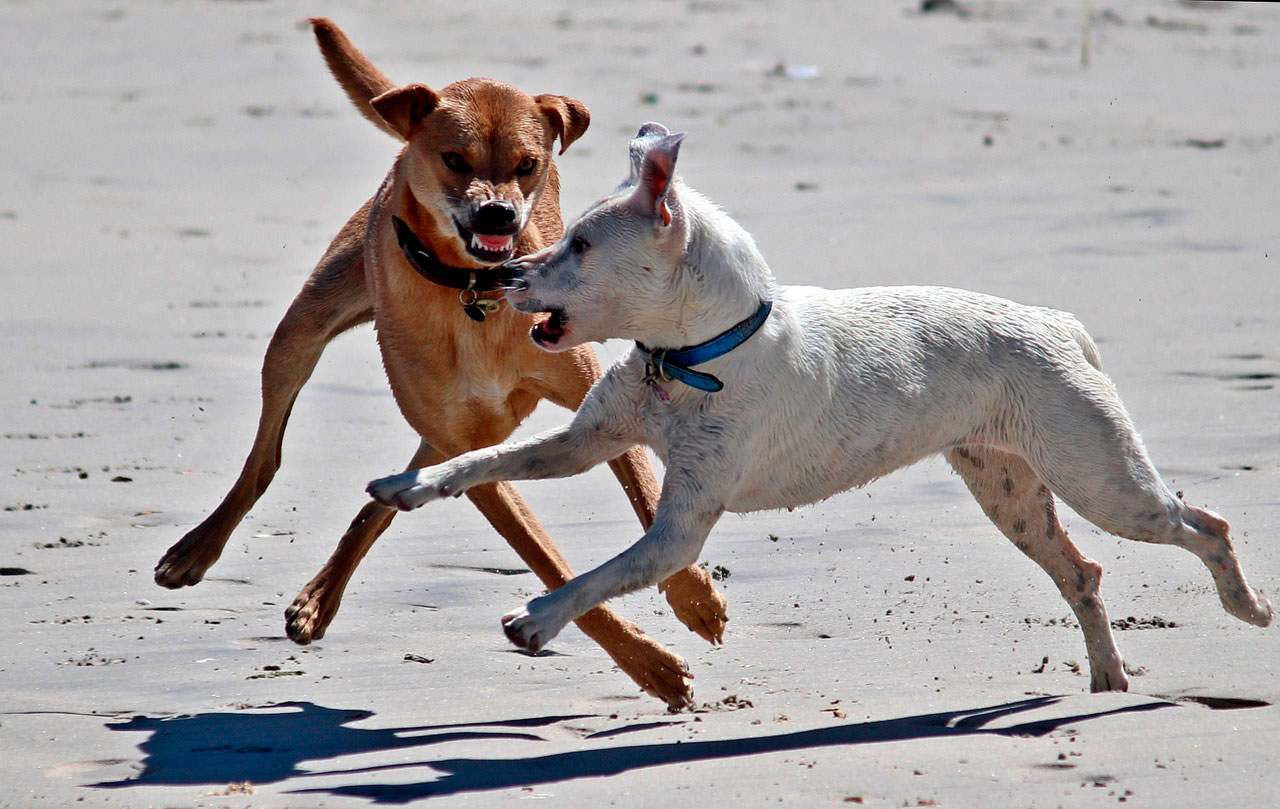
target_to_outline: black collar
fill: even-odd
[[[492,291],[505,288],[506,280],[498,267],[488,270],[457,267],[445,264],[436,257],[416,235],[408,224],[393,214],[392,221],[398,243],[411,266],[425,279],[437,285],[462,291],[459,297],[460,303],[467,315],[478,322],[484,321],[487,315],[498,310],[500,301],[479,298],[477,293]]]

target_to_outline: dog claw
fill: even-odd
[[[639,627],[606,608],[598,607],[579,617],[575,623],[604,649],[617,667],[637,684],[647,694],[661,700],[673,711],[694,706],[688,666],[684,659],[650,638]]]
[[[659,590],[664,593],[677,619],[689,629],[713,645],[721,644],[727,621],[727,602],[715,588],[709,575],[702,568],[690,567],[674,575],[659,585]]]
[[[433,500],[451,496],[458,497],[465,493],[465,488],[451,486],[441,483],[433,482],[429,476],[429,470],[414,470],[372,481],[366,486],[366,491],[372,499],[385,506],[404,511],[414,510]]]
[[[154,580],[157,585],[170,589],[176,589],[197,584],[202,580],[205,573],[217,559],[217,553],[210,558],[201,550],[211,544],[202,528],[198,526],[167,550],[154,568]]]
[[[286,623],[285,625],[286,633],[290,640],[300,645],[306,645],[322,636],[323,630],[317,632],[314,606],[303,602],[301,596],[285,612]]]
[[[529,612],[528,607],[522,607],[503,616],[501,620],[503,631],[510,642],[519,648],[531,653],[536,653],[542,650],[549,641],[558,633],[550,631],[539,626],[537,621]]]
[[[341,594],[340,590],[338,599],[328,599],[328,594],[332,590],[313,581],[302,590],[285,612],[285,630],[289,639],[300,645],[306,645],[324,638],[328,626],[336,614]]]
[[[640,687],[643,692],[664,702],[672,712],[690,709],[696,706],[690,681],[693,677],[685,660],[662,647],[643,635],[637,635],[635,641],[636,647],[626,655],[625,661],[614,655],[615,661]]]
[[[602,644],[619,668],[636,682],[643,692],[663,701],[673,711],[688,709],[695,705],[690,684],[692,676],[684,659],[666,649],[645,635],[637,626],[621,620],[622,637]],[[502,630],[514,645],[531,653],[541,651],[558,633],[538,625],[537,620],[524,605],[502,617]]]
[[[1113,648],[1105,651],[1090,650],[1089,662],[1090,678],[1090,692],[1095,693],[1113,691],[1126,693],[1129,689],[1129,682],[1124,661]]]
[[[1221,600],[1228,613],[1241,620],[1258,627],[1266,627],[1271,624],[1274,616],[1273,608],[1268,598],[1260,591],[1255,591],[1245,588],[1246,592],[1243,597],[1238,595],[1233,598],[1222,598]]]

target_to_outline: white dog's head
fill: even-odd
[[[586,342],[618,338],[643,340],[672,319],[671,313],[680,311],[684,284],[680,270],[688,240],[689,229],[677,187],[675,166],[683,133],[671,134],[660,124],[645,124],[630,144],[631,177],[569,225],[559,243],[506,264],[513,280],[506,299],[519,311],[548,314],[534,326],[531,335],[536,344],[548,351],[563,351]]]

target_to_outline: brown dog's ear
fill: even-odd
[[[438,105],[439,96],[427,86],[415,83],[403,86],[374,97],[370,102],[371,106],[386,123],[407,141],[410,137],[413,131],[430,112]]]
[[[564,96],[549,94],[535,96],[534,100],[561,142],[560,154],[564,153],[566,149],[586,131],[590,122],[590,114],[587,108],[582,102]]]

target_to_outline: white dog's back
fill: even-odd
[[[671,436],[678,436],[682,446],[704,434],[710,442],[720,433],[688,428],[710,420],[735,426],[749,418],[752,429],[729,428],[742,443],[729,451],[751,459],[728,508],[739,511],[786,507],[820,500],[967,441],[1023,450],[1022,414],[1047,376],[1071,378],[1071,388],[1109,393],[1111,385],[1099,369],[1096,349],[1077,319],[1066,313],[962,290],[936,287],[883,287],[837,290],[808,287],[779,287],[768,323],[740,349],[704,367],[731,380],[726,389],[694,411],[650,401],[647,437],[661,457],[669,456]],[[643,361],[636,357],[628,370],[635,374]],[[693,421],[673,430],[671,421]],[[1067,429],[1099,428],[1081,424]]]

